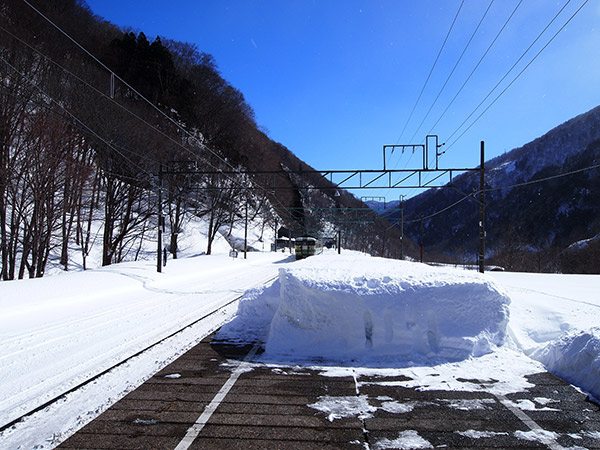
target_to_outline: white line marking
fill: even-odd
[[[241,374],[245,371],[249,361],[254,357],[259,347],[256,344],[249,353],[239,365],[238,365],[229,378],[212,400],[210,404],[206,406],[203,412],[192,426],[187,431],[184,437],[174,450],[187,450],[198,436],[210,418],[218,407],[222,402]]]
[[[503,395],[498,394],[494,394],[502,404],[506,407],[526,425],[530,430],[538,432],[540,431],[544,431],[540,426],[523,411],[515,406],[508,398]],[[553,439],[550,438],[546,439],[545,438],[543,443],[553,450],[567,450]]]

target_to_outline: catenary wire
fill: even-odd
[[[410,140],[412,142],[433,108],[437,102],[440,96],[456,69],[477,33],[494,2],[494,0],[491,0],[488,6],[475,29],[466,45],[447,78],[430,107],[425,116],[419,125],[417,129],[413,135]],[[431,71],[421,92],[417,101],[420,100],[422,94],[424,89],[428,82],[434,67],[448,38],[460,11],[462,7],[464,2],[461,4],[453,22],[444,42],[444,44],[440,50]],[[414,151],[405,163],[404,168],[406,168],[414,155]],[[411,196],[417,189],[413,189],[406,195]],[[481,62],[491,47],[491,45],[483,56],[480,61]],[[410,116],[411,118],[416,106],[416,102],[414,106]],[[473,74],[476,69],[475,68],[471,74]],[[506,25],[506,24],[502,28],[501,32]],[[463,88],[466,83],[466,81],[463,85]],[[499,34],[494,41],[498,38]],[[510,16],[514,15],[514,10],[512,15]],[[431,134],[431,130],[430,132],[427,134]],[[479,64],[475,67],[477,68]],[[404,128],[402,133],[404,133]],[[519,3],[519,6],[522,1]],[[397,165],[393,167],[397,167]]]
[[[235,172],[236,168],[223,158],[199,140],[192,134],[150,101],[124,80],[116,74],[96,57],[40,11],[36,8],[27,0],[23,0],[26,4],[72,42],[117,79],[121,82],[163,116],[185,134],[198,144],[202,149],[206,150],[229,167]],[[224,174],[224,176],[234,183],[239,184],[244,188],[248,188],[237,181]],[[254,181],[255,185],[264,192],[270,191],[255,181]],[[177,142],[183,149],[189,152],[196,158],[198,156]],[[283,205],[279,199],[274,196],[276,203]],[[215,170],[219,169],[211,165]],[[100,93],[107,97],[105,93]]]
[[[123,105],[88,82],[43,53],[28,43],[4,28],[0,25],[0,31],[3,31],[19,42],[38,54],[43,58],[56,66],[80,82],[128,114],[139,120],[143,124],[152,129],[179,147],[189,152],[191,151],[175,139],[167,134],[163,131]],[[219,170],[209,160],[204,162],[216,170]],[[198,156],[192,152],[192,156]],[[150,161],[156,162],[148,158],[146,158]]]
[[[397,141],[397,143],[401,140],[408,125],[422,96],[427,85],[436,66],[442,52],[454,27],[461,10],[464,4],[464,0],[462,0],[444,40],[431,68],[423,86],[407,120]]]
[[[456,62],[454,66],[449,74],[446,79],[424,117],[411,138],[410,141],[413,141],[416,136],[435,105],[461,61],[481,26],[492,6],[495,0],[491,0],[488,6],[475,29]]]
[[[488,192],[516,188],[540,183],[576,174],[595,169],[600,169],[600,164],[596,164],[591,166],[538,179],[520,183],[495,187],[489,187],[484,189],[484,192]],[[477,190],[469,194],[464,195],[463,198],[448,206],[427,216],[423,216],[423,220],[427,220],[445,212],[450,209],[461,203],[469,198],[474,198],[481,193],[481,190]],[[420,217],[417,219],[404,220],[404,223],[415,223],[421,221]],[[396,223],[392,223],[386,230],[390,229],[396,225]]]
[[[235,170],[235,168],[227,161],[211,149],[198,140],[194,135],[190,133],[172,118],[140,93],[133,87],[91,53],[40,11],[36,8],[27,0],[22,0],[38,14],[89,56],[112,75],[130,89],[138,96],[147,103],[160,114],[175,125],[175,126],[200,144],[201,147],[211,153],[231,168]]]
[[[477,63],[469,75],[463,83],[455,95],[441,114],[437,120],[430,129],[427,134],[432,134],[433,131],[457,98],[481,64],[502,33],[517,11],[523,2],[523,0],[520,0],[507,19],[495,37]]]
[[[110,148],[119,154],[133,166],[150,176],[151,174],[144,168],[140,166],[129,158],[115,147],[112,143],[109,142],[98,134],[62,105],[51,96],[45,92],[42,88],[37,85],[28,77],[7,61],[4,57],[0,55],[0,60],[4,63],[40,92],[44,96],[66,113],[70,118],[84,128],[96,138],[100,140]]]
[[[449,29],[433,63],[431,68],[412,109],[399,137],[396,142],[397,145],[400,141],[409,123],[412,118],[418,104],[429,82],[435,68],[442,53],[454,27],[460,13],[464,4],[464,0],[462,0],[451,24]],[[414,149],[410,156],[404,165],[404,169],[408,166],[414,155]],[[397,167],[400,162],[401,156],[400,154],[396,163],[390,164],[394,167]],[[382,194],[382,192],[378,192],[377,194]],[[404,154],[403,150],[401,154]]]
[[[456,143],[491,107],[511,86],[557,36],[580,11],[589,0],[585,0],[583,4],[579,8],[543,47],[511,82],[492,102],[469,126],[462,134],[446,147],[445,153],[456,144]],[[529,51],[565,9],[572,0],[568,0],[540,33],[536,38],[513,65],[505,74],[473,111],[449,137],[448,140],[450,140],[491,95]]]
[[[235,172],[236,168],[210,148],[200,141],[192,134],[150,101],[146,98],[128,83],[114,72],[97,58],[51,20],[35,7],[27,0],[22,0],[26,4],[61,33],[65,36],[79,48],[106,70],[113,75],[133,92],[147,103],[185,134],[198,144],[199,144],[202,149],[207,151],[228,166]],[[183,146],[181,146],[195,157],[199,156]],[[266,192],[269,190],[254,182],[257,186]],[[225,176],[235,183],[240,183],[227,176]],[[217,171],[219,169],[213,166]],[[276,201],[280,204],[280,200]]]
[[[453,138],[501,84],[525,56],[529,51],[542,36],[572,0],[568,0],[535,39],[497,83],[459,126],[455,130],[448,138],[448,141]],[[502,92],[486,109],[483,113],[479,115],[475,121],[456,139],[446,148],[446,152],[468,131],[499,98],[522,74],[535,60],[543,51],[581,10],[588,2],[590,0],[585,0],[581,6],[576,11],[532,59],[525,67]]]

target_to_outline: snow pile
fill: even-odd
[[[551,342],[542,348],[535,351],[531,356],[544,364],[550,372],[581,388],[592,395],[596,400],[600,399],[600,328],[593,328],[588,330],[569,333],[562,337]]]
[[[266,289],[249,292],[241,303],[237,318],[224,327],[217,337],[222,340],[241,341],[250,339],[266,343],[264,357],[268,360],[348,362],[385,366],[405,362],[433,362],[456,361],[488,353],[505,342],[509,299],[492,281],[475,273],[450,269],[434,268],[419,264],[349,254],[316,256],[280,270],[279,279]]]
[[[527,355],[541,362],[549,371],[579,387],[596,399],[600,399],[600,330],[597,326],[600,322],[600,275],[568,275],[509,273],[493,273],[492,275],[499,283],[507,288],[512,299],[510,329],[512,338]]]

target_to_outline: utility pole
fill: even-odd
[[[158,179],[158,222],[157,245],[157,272],[162,272],[162,262],[163,254],[162,256],[163,239],[162,235],[164,224],[164,219],[162,209],[162,181],[163,175],[162,168],[162,164],[159,164]]]
[[[403,208],[405,195],[401,195],[400,198],[400,226],[401,224],[400,231],[400,260],[404,260],[404,250],[403,248],[404,246],[403,241],[404,243],[403,236]]]
[[[341,227],[338,231],[337,247],[338,253],[339,254],[341,254]]]
[[[246,199],[245,208],[245,218],[244,239],[244,259],[247,259],[247,246],[248,226],[248,204]]]
[[[420,262],[423,263],[423,244],[424,224],[424,217],[425,216],[421,215],[421,219],[420,236]]]
[[[484,150],[484,141],[481,141],[480,183],[479,208],[480,215],[479,222],[479,272],[484,274],[485,268],[485,170],[484,163],[485,159]]]

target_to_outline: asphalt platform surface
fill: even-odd
[[[528,378],[536,387],[505,397],[482,392],[428,391],[396,386],[383,386],[380,381],[403,381],[397,377],[330,377],[321,375],[319,371],[298,367],[278,367],[254,364],[249,368],[244,360],[251,360],[255,348],[235,348],[214,343],[210,336],[118,402],[59,446],[60,450],[103,449],[244,449],[382,449],[386,448],[507,449],[537,448],[564,449],[600,449],[600,407],[586,399],[586,395],[550,373],[538,373]],[[316,406],[334,398],[340,405],[360,405],[360,399],[367,399],[370,410],[344,417],[332,416]]]

